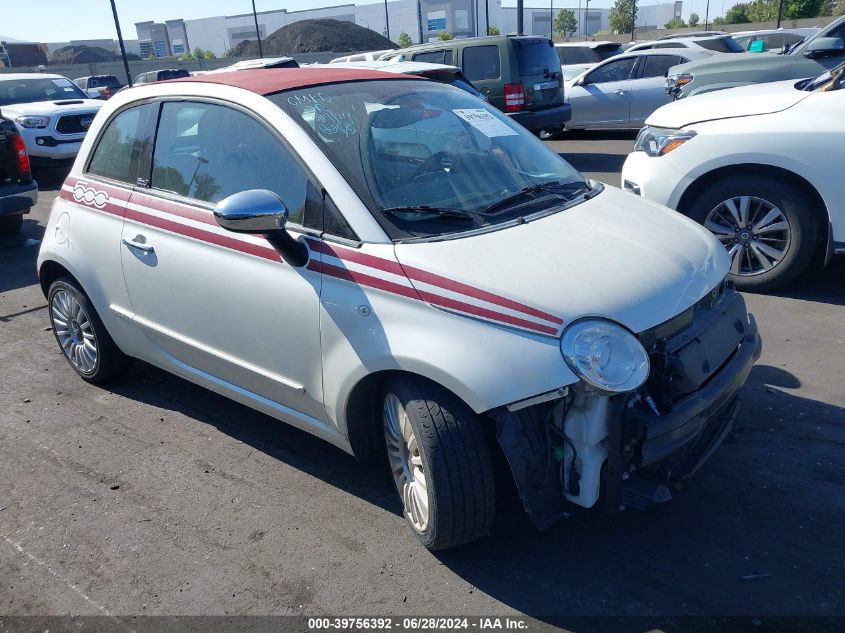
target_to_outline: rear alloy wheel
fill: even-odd
[[[690,216],[704,226],[723,244],[731,258],[730,277],[740,289],[755,290],[768,290],[782,285],[793,279],[807,267],[815,251],[818,232],[817,223],[802,192],[788,184],[770,178],[755,176],[736,176],[721,180],[708,187],[693,203]]]
[[[403,508],[403,514],[408,525],[427,548],[434,550],[451,548],[479,538],[489,531],[495,512],[495,489],[491,456],[481,429],[479,417],[452,393],[422,379],[402,378],[390,381],[383,393],[383,427],[389,465]]]
[[[71,367],[85,380],[92,383],[103,382],[121,373],[131,364],[132,360],[121,352],[105,328],[89,299],[74,280],[65,276],[53,282],[48,293],[48,309],[53,332],[61,350]]]

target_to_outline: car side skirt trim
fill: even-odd
[[[239,367],[250,372],[260,375],[293,391],[299,393],[305,393],[304,386],[289,379],[246,362],[222,351],[180,334],[142,317],[115,304],[111,304],[109,308],[117,316],[132,321],[143,328],[174,340]]]

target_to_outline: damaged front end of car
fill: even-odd
[[[640,509],[671,499],[670,485],[693,474],[721,444],[737,417],[739,392],[762,348],[755,320],[747,311],[743,297],[724,281],[693,306],[664,323],[635,336],[647,355],[646,374],[635,380],[636,388],[616,392],[597,386],[587,370],[575,384],[492,411],[497,438],[512,471],[520,497],[531,520],[541,530],[568,515],[569,503],[586,508],[598,506],[613,513],[629,507]],[[585,337],[586,345],[602,359],[596,340]]]

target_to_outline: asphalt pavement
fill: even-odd
[[[326,443],[140,362],[127,377],[102,388],[85,384],[68,368],[54,340],[35,270],[38,243],[63,174],[41,174],[41,198],[20,235],[0,240],[0,614],[144,615],[149,614],[522,614],[574,626],[579,616],[776,615],[845,615],[845,548],[841,545],[845,517],[845,260],[806,276],[780,293],[746,296],[764,337],[764,351],[741,395],[745,407],[735,431],[707,465],[667,504],[646,513],[626,512],[614,517],[582,511],[543,534],[531,528],[511,490],[504,490],[491,536],[445,554],[426,552],[404,526],[390,477],[382,464],[362,464]],[[580,133],[549,144],[590,176],[615,185],[634,136],[629,133]]]

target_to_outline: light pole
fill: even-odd
[[[777,24],[776,28],[780,29],[781,27],[781,22],[783,11],[784,1],[780,0],[777,19]]]
[[[709,0],[707,0],[706,6],[705,17],[705,21],[704,30],[706,31],[708,30],[709,14]]]
[[[485,0],[485,12],[486,28],[485,35],[489,35],[490,28],[489,17],[489,0]]]
[[[632,20],[631,39],[632,43],[634,40],[635,25],[636,19],[637,9],[636,0],[632,0]]]
[[[385,10],[385,16],[386,28],[385,30],[387,39],[390,40],[389,29],[389,23],[388,4],[388,0],[385,0],[384,4]]]
[[[589,36],[588,31],[589,1],[591,0],[586,0],[584,17],[585,27],[585,41],[587,41]]]
[[[132,79],[130,73],[128,62],[121,30],[118,18],[115,4],[115,0],[110,0],[111,4],[111,7],[115,24],[124,67],[127,79],[127,85],[132,88]]]
[[[255,5],[255,0],[252,0],[252,4],[254,20],[255,28],[256,35],[259,52],[259,57],[263,59],[263,53],[261,39],[257,17]]]

